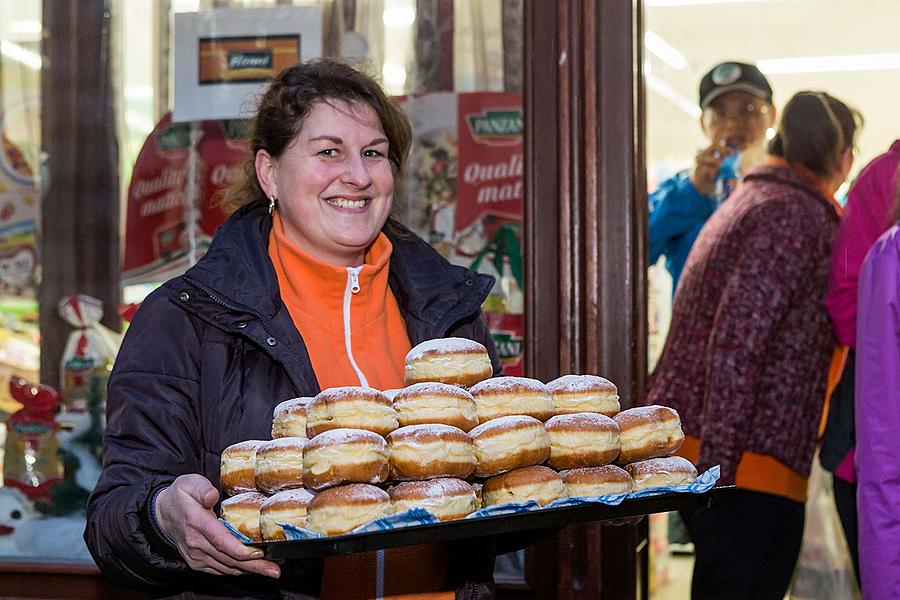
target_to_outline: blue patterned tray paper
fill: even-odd
[[[598,503],[614,506],[621,504],[625,499],[640,498],[676,493],[705,493],[714,487],[720,476],[720,466],[715,466],[702,473],[694,483],[643,489],[627,494],[620,494],[588,497],[565,498],[552,502],[543,508],[556,508]],[[374,532],[418,525],[426,525],[440,523],[439,519],[423,508],[415,508],[410,510],[385,516],[355,529],[349,534]],[[488,507],[468,515],[465,519],[475,519],[485,517],[520,513],[542,509],[538,503],[532,500],[525,503],[513,503]],[[322,533],[315,532],[286,523],[277,523],[283,527],[286,539],[292,541],[314,539],[325,537]],[[242,543],[249,544],[253,541],[228,523],[219,519]]]

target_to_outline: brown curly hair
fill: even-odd
[[[350,66],[332,59],[319,59],[286,68],[275,77],[260,99],[256,114],[250,123],[248,149],[250,154],[243,167],[244,177],[226,192],[220,204],[223,211],[230,213],[247,204],[267,201],[256,175],[255,158],[258,150],[264,150],[276,159],[280,157],[300,131],[306,117],[315,103],[332,101],[361,102],[370,106],[378,117],[389,143],[388,157],[395,179],[399,179],[411,144],[411,130],[409,122],[402,110],[389,99],[374,79]]]

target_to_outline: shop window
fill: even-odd
[[[223,216],[216,209],[217,196],[233,179],[242,159],[243,119],[251,110],[179,121],[172,117],[179,91],[178,27],[183,15],[209,15],[214,23],[221,11],[252,10],[258,14],[297,7],[315,9],[318,20],[310,25],[320,40],[319,55],[340,57],[373,74],[407,111],[414,128],[415,141],[394,214],[454,263],[496,276],[497,282],[484,307],[508,375],[523,375],[524,295],[522,256],[522,5],[520,0],[418,0],[316,1],[118,0],[110,4],[111,50],[104,66],[111,69],[120,194],[121,304],[96,307],[85,298],[75,311],[98,310],[108,318],[118,312],[127,320],[144,297],[164,280],[182,272],[201,257]],[[84,499],[98,477],[103,387],[112,362],[118,333],[93,324],[82,333],[104,348],[104,357],[77,378],[61,363],[59,381],[47,382],[60,389],[62,409],[40,403],[41,437],[13,430],[23,406],[9,395],[9,377],[14,374],[34,384],[41,382],[39,312],[60,310],[57,305],[38,306],[42,154],[40,129],[42,6],[40,0],[24,0],[4,8],[0,18],[2,152],[0,156],[0,455],[6,450],[4,477],[23,481],[20,491],[8,484],[0,489],[0,527],[14,527],[3,519],[15,519],[15,536],[0,536],[0,559],[34,559],[91,564],[82,540]],[[76,380],[86,394],[72,403],[65,388]],[[23,393],[48,399],[49,390],[33,387]],[[59,364],[63,356],[45,358]]]

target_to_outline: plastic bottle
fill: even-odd
[[[733,192],[740,180],[741,175],[740,170],[741,155],[736,149],[733,153],[725,157],[722,161],[716,186],[716,198],[720,202],[727,198]]]
[[[492,253],[486,254],[478,267],[478,272],[490,275],[495,278],[495,282],[489,294],[483,303],[482,308],[484,312],[491,312],[504,313],[508,311],[507,302],[507,298],[502,283],[502,278],[494,266],[495,255]]]
[[[512,273],[510,257],[503,256],[503,272],[501,278],[502,289],[506,298],[507,312],[513,314],[524,314],[524,294]]]

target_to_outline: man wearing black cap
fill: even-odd
[[[740,173],[762,162],[765,157],[766,132],[775,122],[775,109],[772,103],[772,90],[764,75],[754,65],[738,62],[724,62],[717,65],[702,78],[699,88],[702,130],[710,142],[709,146],[697,154],[693,167],[664,181],[650,197],[649,237],[651,266],[662,255],[666,255],[666,267],[672,277],[674,291],[689,252],[701,228],[712,213],[727,197],[736,185]]]

